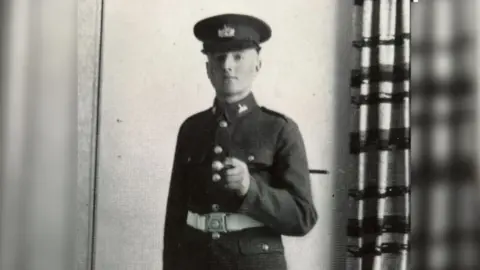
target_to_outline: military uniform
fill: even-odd
[[[212,107],[188,118],[182,123],[178,135],[167,205],[164,235],[163,270],[270,270],[282,270],[287,268],[281,236],[302,236],[308,233],[317,221],[317,214],[312,201],[308,163],[303,139],[296,123],[288,117],[258,105],[251,92],[246,98],[235,103],[227,104],[215,100]],[[250,177],[250,184],[247,194],[243,196],[225,188],[223,161],[227,157],[236,157],[247,164]]]

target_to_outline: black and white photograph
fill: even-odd
[[[346,256],[346,236],[346,178],[349,161],[348,138],[350,102],[349,80],[351,65],[351,14],[354,6],[333,1],[285,1],[281,3],[252,1],[180,1],[172,2],[152,0],[139,2],[127,1],[105,1],[103,6],[102,45],[98,122],[98,152],[97,159],[94,262],[95,269],[213,269],[327,269]]]
[[[0,112],[0,270],[335,270],[478,269],[478,172],[478,126],[471,121],[478,115],[478,67],[471,56],[480,48],[475,41],[475,10],[473,0],[412,0],[226,1],[102,0],[1,1]]]
[[[88,262],[96,269],[209,269],[214,270],[243,269],[407,269],[409,194],[408,162],[409,154],[409,1],[370,1],[350,3],[335,1],[281,2],[238,1],[176,2],[149,0],[140,2],[103,0],[100,31],[96,32],[99,49],[97,124],[94,210],[88,212],[93,220],[89,232],[95,234]]]

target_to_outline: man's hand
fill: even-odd
[[[224,163],[226,168],[227,168],[225,172],[226,178],[226,183],[225,187],[236,192],[240,196],[245,196],[248,191],[250,184],[250,176],[248,168],[246,164],[240,160],[232,157],[233,158],[227,158]]]

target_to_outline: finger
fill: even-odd
[[[227,176],[231,176],[238,175],[242,174],[243,171],[242,168],[238,167],[234,167],[230,169],[227,169],[225,172],[225,173]]]
[[[237,158],[233,157],[231,157],[230,160],[231,164],[236,167],[242,167],[246,164],[244,162]]]
[[[235,168],[234,166],[230,164],[226,164],[226,166],[225,164],[223,168],[225,171]]]
[[[224,165],[230,167],[234,167],[233,159],[230,157],[226,157],[224,161]]]
[[[233,176],[229,176],[224,179],[226,179],[225,182],[228,183],[240,183],[242,181],[242,177],[240,175],[237,175]]]
[[[227,164],[232,165],[234,167],[246,167],[246,163],[239,159],[235,157],[227,157],[224,163]]]
[[[239,189],[240,187],[240,185],[236,182],[231,182],[233,183],[229,183],[225,184],[225,188],[233,190]]]

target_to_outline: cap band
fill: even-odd
[[[224,52],[240,50],[251,48],[255,48],[260,49],[260,45],[256,41],[252,40],[228,40],[230,41],[218,42],[204,42],[203,44],[203,48],[202,52],[205,53],[220,52]]]

